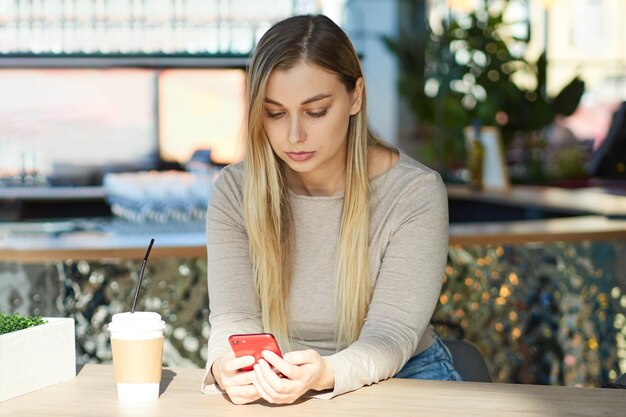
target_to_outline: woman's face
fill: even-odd
[[[277,156],[284,161],[303,182],[308,178],[321,180],[342,173],[345,169],[347,146],[347,134],[350,116],[360,112],[363,81],[360,77],[353,92],[348,92],[336,75],[312,64],[301,63],[288,70],[275,70],[270,74],[265,92],[264,113],[264,127],[272,147]]]

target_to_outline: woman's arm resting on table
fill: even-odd
[[[335,382],[332,397],[394,376],[414,353],[435,309],[442,285],[448,250],[448,222],[447,195],[442,181],[438,174],[431,172],[415,178],[398,198],[394,208],[396,214],[388,217],[393,233],[385,250],[366,319],[358,340],[345,349],[328,357],[333,367]]]

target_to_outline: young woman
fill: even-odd
[[[451,365],[450,354],[428,325],[440,292],[446,262],[448,238],[447,195],[438,174],[404,154],[381,143],[367,127],[366,94],[359,58],[345,33],[326,16],[296,16],[277,23],[260,39],[249,65],[247,91],[247,136],[245,161],[225,168],[216,182],[208,211],[207,228],[208,274],[211,331],[203,393],[220,386],[235,404],[248,403],[262,398],[272,403],[291,403],[311,389],[326,399],[394,376],[423,379],[460,379]],[[280,342],[284,358],[267,351],[251,372],[241,370],[255,362],[251,356],[235,358],[227,340],[230,334],[272,332]]]

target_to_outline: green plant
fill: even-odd
[[[19,313],[12,314],[0,313],[0,335],[7,333],[25,329],[31,327],[46,323],[47,322],[40,317],[42,316],[20,316]]]
[[[398,59],[399,69],[399,92],[407,101],[416,117],[419,126],[418,137],[434,142],[435,150],[432,154],[438,164],[447,167],[463,164],[465,151],[462,128],[469,125],[494,125],[500,128],[506,146],[516,132],[531,132],[539,130],[552,123],[557,115],[570,116],[577,107],[584,90],[584,82],[575,76],[554,98],[546,93],[546,77],[547,61],[544,53],[533,63],[524,56],[530,37],[530,29],[525,19],[516,21],[505,16],[509,5],[520,1],[504,0],[484,0],[472,13],[430,16],[426,1],[413,1],[405,3],[398,37],[383,37],[383,42]]]

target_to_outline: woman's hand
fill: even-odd
[[[287,352],[282,359],[274,353],[269,351],[263,351],[263,357],[254,367],[255,378],[252,383],[262,398],[271,403],[280,404],[291,404],[309,390],[321,390],[334,388],[334,377],[330,363],[313,350]],[[284,377],[278,376],[279,371]]]
[[[261,397],[254,385],[255,375],[255,371],[241,371],[242,368],[252,365],[255,360],[253,356],[244,356],[237,358],[232,351],[216,360],[212,365],[211,370],[216,382],[228,395],[231,401],[235,404],[246,404],[257,400]]]

